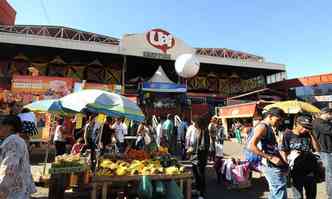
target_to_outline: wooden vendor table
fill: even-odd
[[[92,179],[92,183],[93,191],[92,189],[91,199],[97,199],[98,186],[102,187],[102,199],[107,199],[107,195],[112,183],[119,182],[126,182],[139,181],[140,176],[136,175],[134,176],[114,176],[110,177],[106,176],[93,176]],[[149,175],[151,181],[163,181],[174,180],[179,182],[181,190],[185,193],[185,198],[187,199],[191,199],[192,197],[192,174],[190,173],[183,173],[185,174],[175,175],[162,175],[164,174],[156,175]]]
[[[64,196],[66,188],[70,185],[70,181],[71,175],[76,175],[77,177],[77,192],[80,192],[84,190],[86,179],[86,174],[87,170],[83,168],[76,169],[76,171],[68,172],[67,173],[65,168],[61,171],[53,172],[51,175],[49,182],[49,194],[48,198],[51,199],[62,199],[66,198]]]

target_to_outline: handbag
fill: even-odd
[[[220,143],[216,143],[215,145],[216,153],[216,157],[223,157],[223,145]]]

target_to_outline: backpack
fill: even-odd
[[[315,154],[314,154],[311,152],[301,152],[299,156],[294,160],[294,165],[291,171],[291,175],[294,176],[305,176],[311,173],[317,174],[319,168],[320,168],[319,164],[318,159]]]
[[[259,156],[252,152],[249,148],[249,146],[252,140],[254,133],[254,129],[256,128],[252,127],[251,127],[248,133],[247,137],[247,141],[245,145],[244,152],[245,160],[247,160],[250,164],[251,165],[256,165],[260,163],[262,159],[263,158]],[[260,142],[259,145],[261,145]]]

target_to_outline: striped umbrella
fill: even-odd
[[[24,108],[27,108],[34,112],[44,112],[65,114],[75,113],[74,111],[63,108],[59,100],[53,99],[49,100],[41,100],[33,102],[24,106]]]
[[[84,90],[70,94],[60,99],[61,104],[64,108],[79,112],[88,111],[99,113],[103,113],[109,116],[118,117],[125,117],[131,120],[140,121],[144,121],[144,115],[138,105],[127,98],[123,96],[105,91],[101,90],[92,89]]]

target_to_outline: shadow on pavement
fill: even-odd
[[[248,188],[244,189],[234,189],[230,190],[222,183],[217,185],[217,181],[215,175],[210,171],[208,172],[207,183],[207,190],[208,194],[206,198],[209,199],[218,199],[223,198],[240,199],[244,198],[246,199],[250,199],[267,198],[268,186],[266,182],[264,177],[258,178],[253,178],[251,182],[252,182],[252,186]]]

